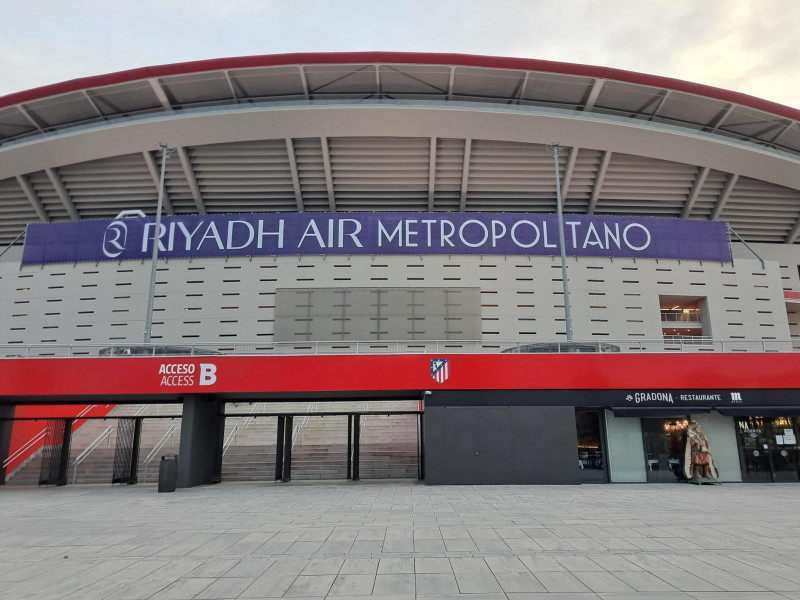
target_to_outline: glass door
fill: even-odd
[[[578,448],[578,456],[581,481],[585,483],[604,483],[608,482],[602,415],[600,411],[576,409],[576,424]]]
[[[798,481],[797,443],[795,417],[776,417],[770,419],[771,433],[771,446],[770,450],[773,470],[773,480],[777,482],[794,482]]]
[[[737,430],[743,481],[754,482],[798,482],[798,419],[794,417],[767,417],[751,416],[737,418]]]
[[[647,482],[664,483],[671,483],[686,480],[683,470],[684,457],[688,419],[677,419],[641,418],[644,445]]]
[[[769,424],[761,417],[738,417],[736,424],[740,453],[740,460],[743,482],[772,482],[772,472],[769,433]]]

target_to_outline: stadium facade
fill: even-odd
[[[9,246],[0,259],[0,396],[3,421],[0,448],[9,480],[36,456],[60,483],[77,456],[68,449],[75,416],[116,416],[114,406],[142,405],[114,435],[135,475],[137,456],[158,445],[140,448],[141,424],[150,404],[180,406],[179,485],[190,486],[219,480],[230,441],[233,403],[266,422],[277,478],[285,478],[300,420],[324,414],[347,434],[347,475],[352,477],[365,415],[384,411],[397,421],[410,418],[417,473],[429,483],[671,482],[683,480],[687,426],[694,420],[704,427],[721,481],[797,481],[800,477],[800,359],[795,352],[800,328],[800,111],[749,96],[677,80],[591,66],[479,56],[378,53],[255,56],[158,66],[71,81],[0,98],[0,242]],[[161,159],[158,143],[169,144],[150,345],[144,344]],[[568,278],[574,340],[567,340],[558,233],[553,142],[558,142],[558,180],[564,201]]]

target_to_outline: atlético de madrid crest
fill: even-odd
[[[449,359],[439,358],[435,359],[431,359],[431,378],[435,380],[439,383],[444,383],[449,377]]]

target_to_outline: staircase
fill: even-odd
[[[117,419],[110,418],[106,420],[94,419],[88,421],[73,433],[69,459],[68,484],[100,484],[111,483],[116,442]],[[158,471],[158,461],[163,453],[177,453],[180,436],[180,419],[150,419],[146,417],[158,414],[181,415],[182,405],[151,405],[142,413],[143,405],[118,405],[109,413],[108,417],[132,417],[138,414],[144,417],[140,442],[138,482],[142,483],[157,481]],[[41,451],[10,474],[6,481],[6,485],[38,485],[42,456]],[[145,463],[147,455],[171,427],[175,424],[175,429],[165,445],[147,466]],[[75,469],[75,461],[88,446],[94,442],[108,427],[112,428],[110,433]]]
[[[292,453],[292,480],[346,480],[347,446],[347,420],[345,416],[328,417],[312,416],[317,412],[351,412],[365,410],[362,401],[317,402],[316,411],[308,413],[308,402],[261,404],[256,412],[282,412],[294,414],[294,443]],[[226,448],[222,465],[222,481],[273,481],[275,465],[276,417],[247,418],[253,404],[228,405],[225,429]],[[378,478],[417,478],[417,417],[413,415],[383,416],[362,416],[360,459],[360,475],[361,479]],[[117,420],[110,418],[106,420],[90,420],[74,433],[70,453],[68,484],[106,484],[112,482]],[[143,417],[139,460],[138,483],[157,482],[161,454],[178,453],[181,420],[147,418],[158,414],[181,415],[182,405],[151,405],[143,412],[142,405],[117,405],[108,417]],[[12,473],[7,480],[8,485],[38,485],[41,462],[41,451]],[[374,401],[366,410],[416,410],[416,401],[391,402]],[[75,459],[109,427],[113,428],[109,436],[90,452],[75,469]],[[165,442],[146,464],[149,453],[161,442]]]

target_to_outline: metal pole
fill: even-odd
[[[149,344],[151,340],[153,307],[156,278],[159,243],[162,211],[165,182],[166,161],[172,150],[166,143],[158,143],[162,153],[161,170],[155,228],[154,234],[151,271],[145,329],[144,334],[144,343]]]
[[[548,152],[549,150],[554,157],[556,180],[557,210],[561,261],[562,279],[564,299],[564,306],[566,326],[566,334],[568,342],[573,339],[573,332],[568,284],[565,239],[560,178],[559,161],[558,162],[560,145],[557,141],[547,145]]]
[[[17,241],[25,235],[26,231],[27,230],[23,230],[19,235],[17,235],[15,239],[10,243],[8,245],[1,253],[0,251],[0,257],[2,257]]]

